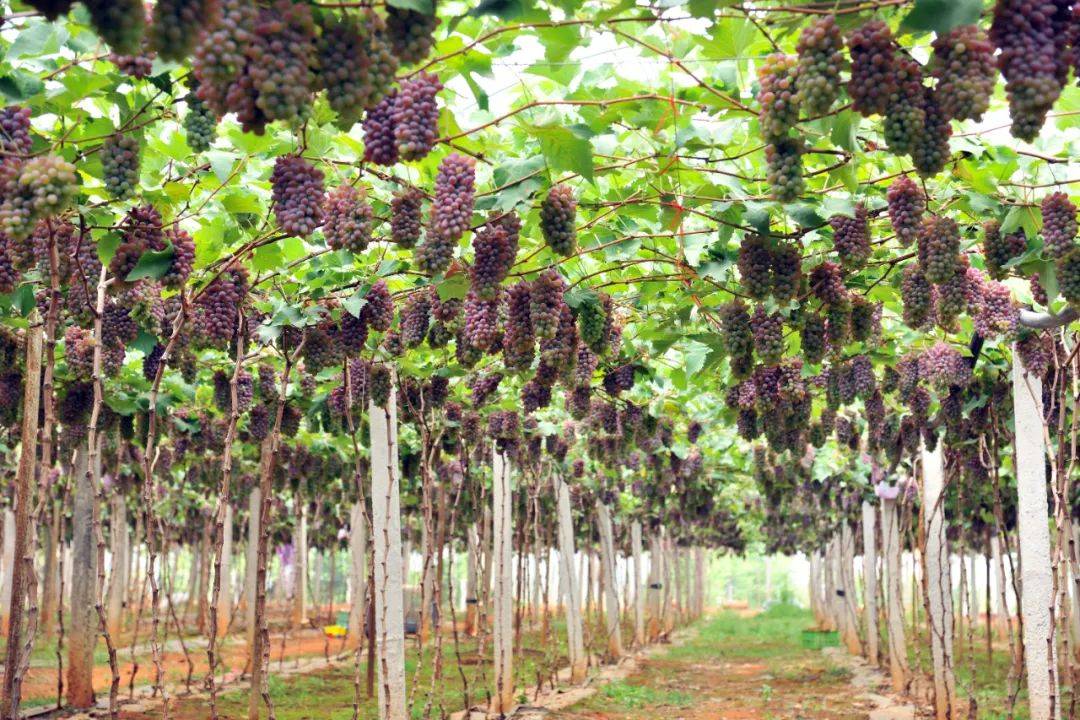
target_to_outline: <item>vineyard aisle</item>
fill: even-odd
[[[883,676],[860,669],[861,664],[841,650],[813,650],[802,647],[799,633],[810,624],[808,613],[791,607],[779,606],[760,614],[727,612],[707,618],[687,633],[687,639],[639,660],[633,672],[598,688],[590,697],[570,707],[545,716],[550,720],[582,720],[676,718],[683,720],[759,720],[787,718],[846,720],[877,718],[896,720],[914,717],[911,707],[891,707],[880,684],[888,681]]]

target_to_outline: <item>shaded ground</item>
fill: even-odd
[[[413,708],[413,718],[437,718],[464,709],[466,690],[471,705],[486,704],[492,679],[490,668],[477,660],[478,648],[477,640],[460,636],[456,649],[452,633],[444,635],[442,652],[443,664],[440,678],[433,681],[435,652],[432,640],[420,654],[414,636],[407,639],[406,677]],[[285,677],[274,674],[291,665],[293,656],[287,652],[284,663],[280,663],[276,645],[271,660],[269,687],[278,720],[346,720],[353,717],[353,704],[356,697],[356,668],[352,656],[337,660],[329,667]],[[533,628],[526,627],[522,635],[522,651],[515,664],[516,684],[526,693],[531,692],[540,678],[549,677],[554,670],[566,664],[564,646],[553,638],[543,639],[538,622]],[[224,720],[247,718],[248,689],[245,681],[221,694],[219,702],[219,716]],[[170,703],[170,717],[174,720],[203,720],[209,716],[206,699],[179,697]],[[360,667],[361,688],[359,717],[366,720],[378,718],[377,705],[366,693],[366,652]],[[161,717],[160,707],[142,711],[121,711],[122,720],[156,720]],[[552,625],[551,632],[557,637],[564,635],[561,626]],[[489,659],[491,648],[490,639],[483,650],[484,658]],[[460,669],[456,659],[459,652],[463,660]]]
[[[655,720],[659,718],[694,720],[765,720],[787,718],[814,720],[864,720],[869,708],[850,684],[850,671],[835,665],[819,651],[804,649],[800,643],[800,631],[812,623],[808,613],[781,606],[750,618],[744,613],[727,612],[704,621],[695,637],[663,654],[642,660],[637,671],[625,679],[606,685],[586,701],[554,715],[558,720]]]

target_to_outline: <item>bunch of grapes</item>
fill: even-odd
[[[858,203],[855,208],[854,216],[835,215],[829,218],[829,222],[834,234],[833,241],[834,247],[843,265],[848,268],[859,268],[864,266],[871,253],[870,234],[867,211],[865,205]]]
[[[845,63],[843,54],[844,40],[834,16],[826,15],[814,21],[803,30],[797,43],[798,59],[796,82],[799,103],[809,115],[820,115],[829,111],[838,96],[841,85],[840,75]]]
[[[927,281],[933,284],[940,284],[951,278],[958,268],[959,261],[960,239],[959,228],[953,219],[941,216],[930,216],[923,221],[918,238],[918,259],[920,267]]]
[[[405,8],[388,5],[386,26],[393,53],[403,65],[418,63],[428,56],[435,42],[433,34],[440,21],[434,13],[430,15]]]
[[[301,353],[307,370],[314,374],[324,368],[334,366],[343,359],[344,349],[335,327],[325,322],[319,325],[306,327],[304,333],[304,342]]]
[[[933,289],[922,270],[918,264],[909,264],[903,271],[901,287],[901,295],[904,322],[913,329],[919,329],[926,325],[933,311]]]
[[[936,38],[933,43],[932,74],[936,79],[941,108],[946,117],[958,120],[981,120],[989,105],[990,98],[997,80],[997,67],[995,62],[993,45],[982,31],[975,25],[962,25],[954,28],[947,33]]]
[[[220,15],[220,0],[157,0],[152,9],[151,21],[148,31],[149,44],[164,60],[183,62],[191,53],[202,29],[216,24]]]
[[[917,239],[923,215],[926,209],[926,199],[920,187],[907,176],[903,175],[893,182],[887,190],[887,202],[888,212],[893,230],[903,246],[907,247]]]
[[[799,113],[799,96],[796,90],[796,76],[798,69],[798,59],[792,56],[776,53],[766,57],[758,71],[760,87],[758,99],[760,105],[759,123],[763,139],[767,142],[787,137],[790,130],[798,123]]]
[[[507,317],[502,349],[505,367],[511,370],[524,370],[529,368],[534,360],[536,343],[531,316],[531,284],[523,280],[510,287],[507,292]]]
[[[160,213],[150,204],[134,207],[126,215],[120,226],[121,240],[109,264],[109,270],[119,285],[125,285],[127,277],[134,269],[143,253],[150,251],[160,251],[165,248],[166,238]]]
[[[244,0],[221,0],[221,13],[217,23],[208,27],[197,44],[192,64],[194,74],[197,81],[197,94],[219,118],[231,112],[246,92],[238,86],[247,62],[245,50],[253,41],[252,29],[257,19],[257,9],[255,5]]]
[[[188,111],[185,116],[183,122],[188,145],[194,152],[203,152],[210,148],[216,135],[217,119],[207,104],[194,93],[187,97]]]
[[[18,284],[21,278],[21,274],[15,266],[9,253],[9,248],[10,240],[4,235],[0,233],[0,293],[4,294],[8,294],[14,291]]]
[[[937,91],[926,87],[923,100],[924,122],[921,132],[917,133],[913,140],[910,154],[914,166],[921,177],[931,177],[939,173],[945,168],[950,156],[949,140],[952,133],[950,121],[940,108]]]
[[[799,138],[784,137],[774,140],[766,145],[765,150],[767,165],[766,175],[772,198],[781,202],[793,202],[804,192],[805,184],[802,169],[802,156],[806,150],[805,142]]]
[[[783,322],[780,315],[775,313],[769,314],[762,305],[758,305],[750,321],[755,350],[762,361],[771,365],[781,361],[784,351]]]
[[[488,432],[491,437],[496,440],[500,451],[504,451],[512,446],[517,440],[520,433],[520,417],[516,411],[494,411],[488,418]]]
[[[470,291],[466,298],[464,309],[464,334],[469,346],[482,352],[490,349],[496,343],[500,335],[499,318],[499,299],[486,300],[477,296],[474,292]]]
[[[1058,259],[1062,257],[1077,246],[1076,239],[1078,230],[1077,217],[1077,209],[1064,192],[1055,192],[1045,197],[1041,205],[1043,224],[1043,232],[1045,243],[1051,257]]]
[[[1026,252],[1027,246],[1026,234],[1022,229],[1002,236],[999,222],[995,220],[988,220],[983,225],[983,255],[985,259],[987,269],[991,277],[999,280],[1008,275],[1007,263],[1018,257]]]
[[[540,216],[540,227],[546,242],[553,252],[567,258],[576,251],[576,209],[577,203],[570,185],[559,184],[551,187],[541,205]]]
[[[90,15],[90,20],[95,30],[110,47],[114,53],[134,53],[138,51],[143,37],[146,21],[146,10],[141,0],[83,0],[83,4]]]
[[[483,407],[499,388],[499,385],[502,381],[502,372],[488,372],[483,375],[476,375],[469,384],[469,389],[472,394],[472,401],[473,407]]]
[[[31,112],[29,108],[17,106],[6,106],[0,110],[0,149],[4,154],[23,155],[30,153],[32,143],[30,128]],[[8,158],[0,158],[5,163]]]
[[[610,296],[601,292],[595,298],[584,301],[577,307],[577,316],[579,335],[583,343],[595,354],[599,356],[604,355],[609,348],[612,334],[612,302]]]
[[[803,278],[802,271],[802,259],[799,246],[794,243],[779,243],[771,252],[770,264],[772,272],[772,294],[777,300],[782,301],[790,300],[797,295]]]
[[[383,20],[374,12],[368,11],[361,15],[353,14],[329,17],[322,25],[322,33],[317,44],[316,54],[319,64],[318,86],[325,89],[328,102],[338,115],[338,124],[343,129],[348,129],[360,119],[365,109],[370,110],[387,95],[398,67],[398,62]]]
[[[829,344],[838,350],[846,345],[851,336],[851,326],[852,304],[848,299],[843,302],[831,304],[826,307],[826,334]]]
[[[1016,344],[1016,352],[1025,369],[1037,377],[1043,377],[1053,361],[1053,339],[1047,334],[1036,331],[1027,331],[1021,335]]]
[[[399,159],[399,152],[396,137],[393,117],[396,98],[396,90],[391,90],[377,103],[365,113],[362,125],[364,136],[364,157],[365,161],[384,166],[391,166],[397,163]]]
[[[749,233],[744,235],[740,245],[737,257],[737,265],[742,281],[742,289],[752,298],[760,300],[767,298],[773,289],[773,259],[769,249],[767,239],[759,234]]]
[[[401,159],[408,161],[421,159],[431,151],[438,136],[438,109],[435,95],[444,88],[436,75],[422,72],[402,82],[393,102],[391,120],[398,153]]]
[[[972,376],[971,367],[967,361],[956,349],[941,340],[923,352],[919,359],[919,377],[926,380],[937,389],[944,390],[954,386],[965,386],[970,383]]]
[[[233,339],[239,326],[241,308],[250,283],[245,269],[238,267],[230,269],[216,277],[194,301],[193,327],[196,333],[202,341],[211,346],[222,347]]]
[[[385,280],[379,279],[371,285],[365,296],[366,303],[361,310],[361,315],[368,325],[377,331],[384,332],[390,329],[393,319],[394,306],[392,297],[389,292]]]
[[[886,113],[890,98],[897,92],[896,48],[892,33],[883,21],[873,20],[852,31],[848,39],[848,45],[851,57],[851,75],[847,86],[853,109],[864,116]]]
[[[896,59],[894,66],[896,90],[890,97],[887,105],[883,127],[883,133],[890,150],[897,155],[904,155],[911,152],[916,138],[922,130],[926,120],[922,71],[920,64],[910,57],[903,56]]]
[[[572,376],[577,367],[579,338],[572,311],[566,303],[562,303],[559,308],[557,331],[551,338],[541,338],[540,343],[541,362],[559,369],[559,373],[564,379]],[[539,338],[539,333],[544,327],[538,314],[539,308],[534,297],[530,311],[535,333]],[[536,285],[539,280],[534,281],[533,293],[537,292]]]
[[[276,220],[281,230],[291,235],[304,237],[311,234],[323,221],[324,176],[321,170],[314,167],[298,155],[279,156],[276,161],[270,178],[272,187],[272,205]]]
[[[852,294],[851,299],[852,310],[851,315],[851,322],[852,336],[856,340],[864,343],[874,341],[880,333],[880,325],[882,306],[878,303],[872,303],[860,294]]]
[[[64,332],[64,355],[69,369],[78,380],[90,380],[93,376],[93,357],[95,344],[92,331],[76,326],[69,326]]]
[[[1057,276],[1059,288],[1063,297],[1070,303],[1080,305],[1080,248],[1071,251],[1057,261]]]
[[[106,138],[102,145],[102,170],[105,183],[105,188],[114,199],[123,200],[130,197],[138,186],[139,159],[138,140],[135,136],[118,133]]]
[[[433,275],[446,271],[452,259],[455,244],[469,227],[474,207],[474,192],[475,172],[473,159],[452,152],[440,164],[435,183],[435,196],[429,216],[429,231],[425,242],[416,249],[416,259],[419,266],[426,273]]]
[[[969,263],[966,256],[961,255],[960,260],[960,266],[957,272],[949,279],[934,288],[934,306],[936,310],[936,320],[943,329],[953,330],[956,319],[967,310],[969,299],[969,283],[967,271]]]
[[[1003,284],[991,281],[987,281],[979,284],[980,296],[978,302],[974,304],[975,309],[973,318],[973,322],[976,332],[986,338],[995,338],[1001,336],[1011,337],[1016,331],[1018,320],[1018,312],[1010,290]]]
[[[1045,306],[1049,305],[1049,297],[1042,283],[1039,273],[1033,273],[1029,278],[1029,285],[1033,299],[1037,304]]]
[[[474,251],[474,258],[471,270],[471,289],[481,299],[491,299],[499,295],[501,284],[509,273],[514,261],[515,249],[510,247],[510,241],[506,229],[499,224],[489,224],[479,229],[474,235],[472,243]]]
[[[142,367],[142,371],[144,378],[149,382],[153,383],[156,379],[163,360],[165,347],[160,344],[155,344],[148,353],[144,355]]]
[[[842,304],[848,302],[848,292],[843,280],[843,276],[839,265],[830,261],[824,261],[813,269],[810,276],[810,286],[813,293],[821,302],[827,305]]]
[[[855,395],[860,398],[867,399],[874,393],[877,387],[876,380],[870,358],[866,355],[857,355],[851,359],[849,367]]]
[[[6,234],[13,240],[20,240],[30,236],[39,220],[60,214],[72,204],[77,193],[77,177],[74,165],[55,155],[39,155],[20,163],[0,166],[0,231]]]
[[[423,343],[429,329],[431,308],[430,293],[425,289],[413,293],[409,296],[401,313],[400,329],[402,341],[406,347],[416,347]]]
[[[368,323],[362,309],[360,315],[356,316],[347,311],[341,314],[337,336],[345,352],[358,353],[363,349],[366,343],[369,331]]]
[[[565,304],[563,298],[567,285],[558,271],[552,268],[544,271],[532,282],[530,301],[530,314],[534,334],[541,340],[550,340],[555,338],[560,326],[560,320]]]
[[[422,222],[421,217],[424,195],[422,191],[415,187],[410,186],[394,195],[391,201],[391,239],[402,248],[413,248],[420,239]]]
[[[816,313],[810,313],[805,316],[800,332],[802,357],[811,364],[818,364],[823,360],[826,349],[826,323],[824,317]]]
[[[1058,98],[1064,86],[1068,71],[1066,46],[1069,34],[1066,29],[1071,20],[1067,3],[1042,0],[997,0],[990,29],[990,38],[1000,51],[997,60],[998,66],[1005,78],[1012,125],[1011,131],[1014,136],[1025,141],[1032,141],[1038,136],[1048,113]]]
[[[122,74],[138,79],[144,79],[150,76],[153,68],[153,62],[157,53],[144,49],[134,54],[119,54],[114,52],[109,54],[109,61],[113,63]]]
[[[324,215],[323,233],[328,245],[335,250],[347,250],[353,253],[359,253],[366,249],[371,240],[372,210],[361,194],[355,187],[342,184],[327,194],[324,200]]]

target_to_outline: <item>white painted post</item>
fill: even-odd
[[[605,606],[608,641],[608,654],[613,661],[617,661],[623,655],[620,620],[620,609],[616,574],[612,522],[609,508],[599,499],[596,506],[602,557],[602,563],[606,600]]]
[[[569,490],[567,485],[557,473],[552,476],[556,491],[558,536],[561,581],[566,605],[566,615],[568,654],[571,670],[571,683],[581,683],[586,678],[587,664],[585,655],[582,614],[574,563],[575,550]]]
[[[865,500],[862,505],[863,533],[863,573],[864,595],[864,622],[866,630],[866,657],[873,664],[877,664],[879,656],[878,648],[877,571],[876,516],[875,507]]]
[[[357,502],[352,507],[350,519],[350,576],[351,598],[347,637],[350,647],[359,647],[363,640],[367,603],[367,550],[368,546],[366,517],[362,503]]]
[[[512,665],[513,655],[513,605],[514,601],[512,537],[512,492],[510,460],[507,454],[496,445],[493,454],[493,483],[492,502],[493,524],[493,612],[494,690],[490,715],[508,715],[514,707],[514,682]]]
[[[642,530],[640,520],[634,520],[631,525],[631,542],[633,558],[634,614],[634,644],[640,648],[645,642],[645,592],[642,574]]]
[[[844,593],[842,597],[838,597],[842,619],[841,630],[842,638],[849,652],[854,655],[860,655],[863,650],[858,630],[858,615],[856,607],[856,591],[854,577],[854,538],[850,525],[845,521],[841,526],[839,545],[837,550],[838,566],[838,586]]]
[[[301,628],[306,624],[308,559],[307,522],[305,502],[303,496],[297,496],[296,523],[294,530],[294,589],[293,602],[291,610],[291,624],[293,628]]]
[[[906,691],[908,674],[907,651],[904,621],[900,535],[896,504],[896,498],[882,498],[881,512],[885,562],[886,610],[890,672],[893,689],[898,693]]]
[[[113,493],[110,499],[110,540],[111,562],[109,581],[107,592],[107,619],[110,635],[115,636],[122,630],[125,579],[124,572],[125,545],[127,538],[126,507],[123,496],[118,493]]]
[[[0,577],[0,630],[6,635],[11,601],[13,571],[15,560],[15,516],[13,510],[9,507],[3,510],[3,551],[0,560],[0,570],[2,570],[2,577]]]
[[[700,618],[704,615],[705,607],[705,551],[703,547],[698,546],[694,548],[695,578],[695,617]]]
[[[923,493],[923,510],[926,539],[925,564],[925,578],[929,602],[929,621],[934,672],[936,717],[940,720],[951,718],[955,702],[955,678],[953,670],[953,626],[950,570],[946,536],[943,498],[944,472],[942,448],[940,441],[933,451],[922,449]]]
[[[396,383],[395,377],[386,407],[381,407],[369,400],[369,424],[372,473],[372,524],[374,549],[375,615],[375,630],[377,641],[377,656],[379,712],[379,720],[407,720],[405,676],[405,650],[401,542],[400,485],[398,455]]]
[[[258,559],[259,528],[261,508],[261,489],[257,486],[252,489],[249,499],[248,509],[247,542],[245,562],[245,583],[244,587],[245,605],[245,626],[249,651],[254,647],[254,638],[257,623],[255,618]]]
[[[1057,599],[1054,594],[1050,547],[1042,401],[1042,386],[1039,378],[1026,372],[1020,362],[1013,361],[1013,385],[1015,429],[1014,440],[1017,483],[1017,517],[1022,588],[1021,606],[1030,713],[1032,720],[1048,720],[1061,717],[1055,649],[1054,625],[1051,620]]]
[[[475,522],[467,528],[467,564],[465,597],[466,609],[465,631],[467,635],[474,637],[477,633],[477,625],[479,601],[479,589],[478,585],[479,567],[479,531]]]

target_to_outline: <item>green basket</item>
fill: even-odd
[[[839,635],[837,631],[828,631],[812,629],[808,629],[803,631],[801,635],[801,643],[803,647],[810,649],[821,649],[827,647],[834,647],[839,646]]]

